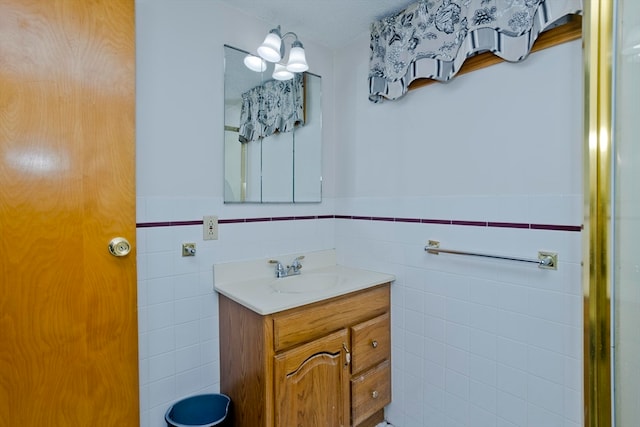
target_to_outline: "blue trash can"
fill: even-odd
[[[186,398],[175,403],[166,412],[165,417],[168,427],[206,427],[217,426],[222,427],[228,413],[229,407],[231,401],[229,397],[223,394],[204,394]]]

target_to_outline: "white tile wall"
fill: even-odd
[[[290,253],[294,251],[311,251],[333,247],[333,220],[305,220],[288,222],[293,233],[301,238],[282,238],[282,222],[259,224],[224,224],[220,226],[220,241],[201,241],[201,226],[178,226],[138,228],[139,298],[139,318],[141,427],[164,427],[164,413],[172,403],[186,396],[209,392],[219,392],[220,379],[217,303],[217,296],[213,291],[213,274],[212,267],[214,263],[242,259],[262,258],[278,253]],[[181,242],[196,242],[196,257],[181,257]]]
[[[394,273],[398,278],[392,288],[393,402],[388,411],[389,421],[398,426],[416,427],[435,426],[442,419],[447,425],[476,426],[510,422],[514,425],[537,426],[534,422],[559,420],[570,425],[581,420],[581,325],[580,281],[563,282],[576,275],[565,272],[581,268],[575,260],[579,257],[580,241],[575,232],[500,229],[500,235],[508,240],[519,238],[521,246],[514,254],[527,257],[536,252],[536,239],[527,239],[525,235],[546,234],[548,248],[563,247],[568,253],[562,253],[559,271],[538,270],[534,265],[512,265],[501,261],[464,259],[451,256],[425,254],[422,242],[401,242],[397,235],[429,236],[436,231],[446,242],[449,234],[463,235],[474,227],[446,226],[335,219],[326,220],[220,225],[221,240],[216,242],[199,242],[196,258],[180,257],[180,233],[188,240],[200,231],[200,226],[141,228],[138,233],[140,266],[139,292],[142,426],[160,427],[165,409],[175,400],[195,393],[219,391],[217,301],[212,289],[211,263],[232,260],[240,251],[245,259],[269,255],[267,242],[277,241],[282,223],[297,227],[307,243],[293,242],[283,252],[320,249],[332,243],[327,236],[334,235],[340,261],[347,264]],[[227,258],[213,246],[236,247]],[[385,229],[384,237],[380,238],[380,227]],[[227,230],[236,243],[227,239]],[[510,282],[502,277],[519,279]],[[162,250],[150,251],[155,246]]]
[[[336,243],[340,262],[392,272],[398,277],[392,288],[392,326],[394,399],[388,410],[388,420],[395,425],[410,427],[438,427],[442,425],[475,426],[515,425],[520,426],[563,426],[581,422],[581,379],[582,347],[580,321],[581,312],[580,281],[566,279],[577,276],[566,272],[580,270],[580,237],[578,232],[501,229],[487,246],[494,248],[515,239],[520,242],[510,255],[535,258],[538,232],[544,234],[547,248],[563,247],[558,271],[541,270],[534,265],[458,257],[451,255],[429,255],[422,250],[427,238],[437,232],[444,242],[452,235],[476,234],[472,227],[419,224],[382,224],[372,221],[336,220]],[[385,236],[393,236],[397,229],[411,227],[414,235],[423,236],[422,243],[405,242],[404,254],[413,251],[420,255],[397,260],[381,259],[377,254],[391,251],[394,238],[380,238],[380,225],[387,227]],[[357,252],[343,248],[352,246],[354,241],[361,242]],[[496,249],[489,249],[489,253],[502,253]]]

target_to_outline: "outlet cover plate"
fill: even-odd
[[[203,216],[203,240],[218,240],[218,216]]]

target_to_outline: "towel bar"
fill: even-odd
[[[539,268],[557,270],[558,259],[557,253],[544,251],[538,251],[538,259],[533,259],[516,257],[495,255],[473,252],[454,250],[440,248],[440,241],[429,240],[427,246],[423,249],[428,253],[437,255],[441,253],[481,257],[495,259],[514,261],[520,262],[533,263],[537,264]]]

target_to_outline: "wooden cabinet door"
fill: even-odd
[[[136,250],[119,259],[109,253],[108,244],[115,237],[125,237],[135,249],[135,97],[134,0],[0,0],[0,427],[71,426],[135,426],[139,424],[136,279]]]
[[[346,328],[327,336],[287,351],[275,356],[274,368],[275,382],[275,426],[300,427],[320,426],[325,427],[343,427],[349,425],[350,398],[349,393],[349,362],[345,349],[348,344],[348,334]]]

